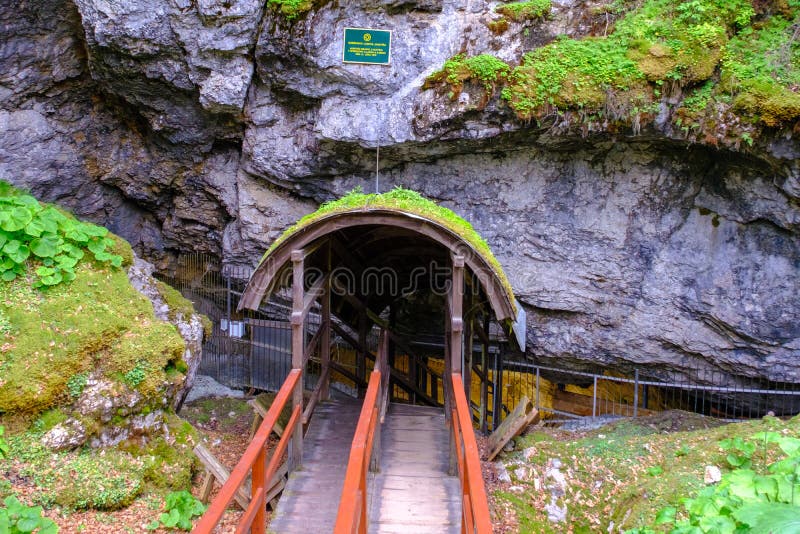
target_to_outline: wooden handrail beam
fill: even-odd
[[[365,519],[366,509],[366,476],[374,433],[375,423],[378,418],[378,404],[381,385],[381,372],[375,368],[371,373],[367,390],[351,447],[334,533],[341,534],[366,533]]]
[[[451,378],[452,383],[453,409],[452,423],[456,450],[459,475],[462,484],[463,502],[462,532],[482,534],[492,534],[492,528],[484,482],[481,470],[479,454],[472,424],[471,412],[467,404],[462,377],[459,373],[452,373]]]
[[[300,369],[293,369],[288,375],[254,437],[219,493],[192,531],[197,534],[211,534],[238,490],[245,481],[249,472],[254,471],[251,484],[254,497],[261,488],[260,504],[255,504],[252,498],[249,506],[261,510],[267,505],[264,501],[264,486],[277,469],[281,447],[285,448],[285,441],[292,433],[288,426],[296,423],[299,418],[299,407],[295,407],[292,417],[270,462],[270,469],[264,470],[265,449],[269,436],[283,409],[303,374]],[[256,534],[265,533],[265,523],[255,522],[252,531]],[[256,520],[259,515],[263,517],[262,512],[255,515]]]
[[[324,370],[319,379],[312,394],[307,403],[306,409],[303,414],[303,424],[306,425],[308,424],[315,408],[320,399],[322,390],[329,379],[330,375],[330,366],[327,366]]]

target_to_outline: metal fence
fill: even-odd
[[[257,310],[237,311],[238,303],[254,268],[221,264],[213,257],[198,254],[180,257],[172,272],[159,275],[159,279],[175,288],[194,304],[196,310],[210,318],[213,330],[204,342],[202,357],[198,372],[209,376],[229,387],[275,391],[279,389],[291,369],[291,325],[288,320],[291,308],[291,295],[286,291],[277,292]],[[356,367],[355,352],[342,340],[334,335],[330,360],[353,372]],[[352,396],[358,393],[357,385],[333,371],[331,388]],[[320,309],[312,308],[305,323],[306,344],[311,339],[321,324]],[[320,374],[320,363],[313,355],[307,364],[304,384],[312,388]],[[367,348],[377,349],[377,331],[371,331],[366,338]],[[346,325],[339,325],[347,331]]]
[[[688,369],[681,374],[664,370],[637,370],[627,373],[598,368],[585,371],[563,369],[500,353],[494,348],[486,369],[491,385],[486,399],[472,391],[473,402],[485,402],[490,413],[509,413],[525,395],[542,412],[556,418],[648,415],[668,409],[679,409],[730,420],[762,417],[770,412],[776,415],[793,415],[800,412],[800,384],[779,382],[733,375],[709,368]],[[174,272],[158,277],[177,289],[213,322],[212,333],[205,342],[199,371],[230,387],[277,391],[291,369],[291,355],[290,294],[280,292],[276,293],[256,311],[237,312],[238,301],[254,269],[247,267],[222,265],[213,257],[202,255],[180,257]],[[348,370],[356,371],[355,351],[341,339],[334,336],[330,359]],[[344,376],[334,373],[331,387],[352,395],[357,394],[358,387]],[[319,311],[312,309],[305,326],[307,339],[314,335],[320,323]],[[313,385],[320,366],[312,357],[307,368],[307,385]],[[372,330],[367,338],[368,349],[377,349],[377,330]],[[473,374],[473,385],[480,380]]]
[[[765,379],[732,375],[719,370],[704,368],[688,369],[681,373],[671,372],[658,375],[652,371],[634,369],[631,373],[613,372],[603,369],[585,372],[540,365],[534,362],[505,360],[503,366],[501,387],[504,411],[512,410],[524,395],[528,397],[540,411],[555,417],[606,416],[637,417],[672,409],[683,410],[728,420],[738,420],[758,418],[768,414],[790,416],[800,412],[800,384],[770,381]]]

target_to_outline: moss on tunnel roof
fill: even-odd
[[[500,263],[493,254],[487,242],[473,227],[470,223],[449,209],[439,205],[415,191],[398,187],[388,192],[380,194],[364,194],[359,187],[339,199],[323,203],[317,210],[303,217],[274,241],[265,254],[264,259],[282,243],[299,231],[317,221],[331,215],[368,209],[383,209],[415,215],[434,221],[462,238],[487,262],[509,296],[512,307],[516,313],[513,291]]]

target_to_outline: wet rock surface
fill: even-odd
[[[574,126],[554,123],[539,127],[517,121],[497,97],[486,101],[483,88],[468,86],[456,101],[421,87],[424,79],[453,54],[491,52],[507,62],[561,34],[576,36],[602,30],[592,14],[597,2],[555,2],[552,18],[494,35],[485,24],[497,17],[484,1],[385,1],[320,5],[292,22],[258,1],[166,1],[34,0],[0,10],[0,177],[111,228],[162,269],[180,252],[211,252],[230,262],[252,265],[281,231],[320,202],[359,186],[372,191],[376,146],[381,145],[381,190],[397,185],[416,189],[468,218],[493,247],[528,315],[528,354],[543,361],[574,365],[648,366],[692,376],[695,368],[709,368],[789,382],[800,381],[800,239],[800,146],[788,131],[738,152],[676,140],[670,131],[601,132],[581,134]],[[394,30],[391,67],[341,64],[341,38],[345,26]]]

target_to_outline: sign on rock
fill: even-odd
[[[392,32],[387,30],[356,28],[345,28],[344,32],[343,55],[343,62],[348,63],[355,63],[385,65],[390,64],[391,36]]]

